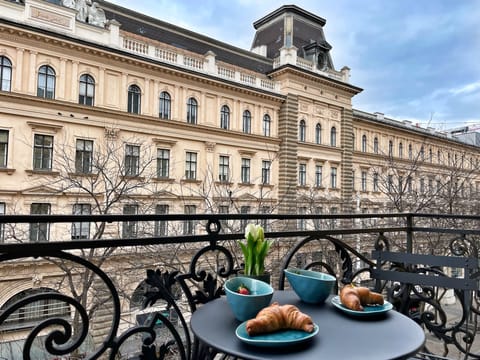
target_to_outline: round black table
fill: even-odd
[[[257,360],[274,359],[304,360],[311,359],[339,359],[370,360],[403,359],[416,353],[423,346],[425,339],[425,334],[421,327],[411,319],[393,310],[374,317],[354,317],[346,314],[332,305],[329,298],[323,305],[314,305],[301,302],[293,291],[275,291],[273,299],[281,304],[294,304],[303,312],[311,316],[313,320],[319,327],[319,333],[310,340],[293,346],[274,348],[259,347],[244,343],[236,337],[235,330],[241,322],[235,319],[225,297],[220,298],[203,305],[192,314],[191,321],[191,328],[194,334],[205,344],[217,349],[221,352],[247,359]]]

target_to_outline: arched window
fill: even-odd
[[[128,107],[127,111],[130,113],[138,114],[140,113],[141,105],[141,91],[139,87],[135,85],[131,85],[128,89]]]
[[[306,141],[306,125],[304,120],[301,120],[299,123],[299,130],[298,128],[299,134],[299,141],[304,142]]]
[[[225,129],[229,129],[230,117],[230,111],[228,106],[224,105],[225,106],[222,106],[220,114],[220,128]]]
[[[12,68],[12,64],[10,60],[6,57],[4,56],[0,56],[0,90],[5,91],[10,91],[11,89]]]
[[[366,152],[367,150],[367,139],[366,135],[363,135],[362,138],[361,150],[362,152]]]
[[[429,161],[432,162],[433,162],[433,151],[430,147],[429,152]]]
[[[48,99],[55,99],[55,89],[56,75],[54,69],[49,66],[45,65],[40,67],[38,73],[37,96]]]
[[[251,114],[249,110],[245,110],[243,113],[243,132],[246,133],[251,133]]]
[[[159,117],[163,119],[170,119],[171,117],[171,98],[168,92],[164,91],[160,93],[159,102]]]
[[[315,133],[315,143],[317,144],[321,144],[321,129],[322,131],[321,124],[319,123],[316,124]]]
[[[374,139],[373,149],[375,154],[378,154],[379,150],[379,144],[378,139],[376,136]]]
[[[398,154],[399,158],[402,158],[403,156],[403,145],[401,141],[399,144],[398,150]]]
[[[389,140],[388,151],[388,155],[389,157],[393,157],[393,141],[391,140]]]
[[[194,124],[198,123],[197,122],[198,108],[198,104],[196,100],[192,97],[188,99],[187,104],[187,123]]]
[[[265,114],[263,118],[263,135],[266,136],[270,136],[271,132],[271,119],[269,115],[267,114]]]
[[[94,105],[95,87],[95,82],[92,76],[87,74],[80,75],[79,86],[79,104],[92,106]]]
[[[412,160],[413,158],[413,151],[412,146],[413,145],[409,144],[408,149],[408,154],[409,160]]]
[[[330,141],[330,145],[332,146],[336,146],[336,128],[334,127],[331,128]]]

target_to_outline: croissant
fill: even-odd
[[[363,306],[370,305],[384,305],[384,299],[382,295],[371,291],[365,287],[356,287],[350,284],[343,287],[340,292],[340,300],[343,305],[352,310],[360,311],[364,310]]]
[[[286,329],[302,330],[311,333],[314,329],[314,324],[311,317],[301,312],[296,306],[287,304],[280,306],[277,302],[273,302],[270,306],[266,307],[259,311],[256,317],[247,321],[246,330],[249,336],[251,336],[263,333],[268,333]]]

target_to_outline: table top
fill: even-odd
[[[296,305],[303,312],[310,315],[319,328],[319,332],[311,339],[303,343],[290,346],[273,348],[265,347],[259,347],[244,343],[235,336],[235,329],[242,323],[235,319],[225,297],[221,297],[202,306],[193,313],[191,319],[191,327],[194,334],[203,342],[225,353],[247,359],[254,360],[277,359],[293,359],[298,360],[317,359],[342,359],[369,360],[402,359],[414,354],[423,346],[425,339],[425,334],[421,327],[409,318],[393,310],[373,317],[356,317],[349,315],[334,307],[331,303],[331,298],[321,305],[303,303],[293,291],[275,291],[272,301],[278,301],[280,305],[289,304]]]

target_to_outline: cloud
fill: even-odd
[[[480,91],[480,81],[476,81],[476,82],[471,83],[455,88],[449,90],[449,94],[450,93],[456,96],[459,95],[465,95],[473,93],[478,92]]]

